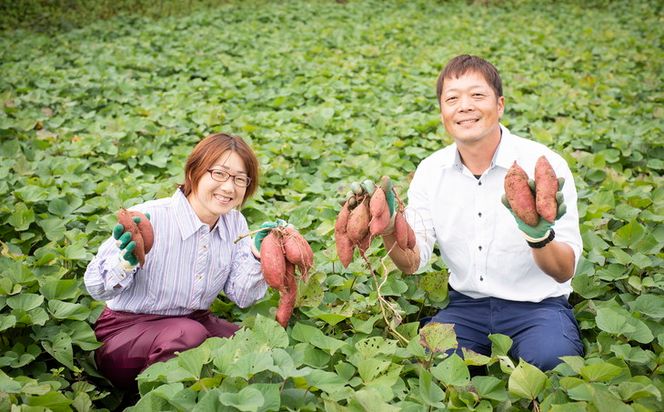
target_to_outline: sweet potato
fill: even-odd
[[[153,245],[154,237],[152,226],[148,218],[141,212],[129,210],[123,208],[117,213],[118,223],[122,224],[125,230],[130,232],[133,235],[131,240],[135,242],[136,246],[134,250],[134,254],[142,267],[145,262],[145,256],[151,249]],[[140,222],[138,224],[133,220],[134,216],[140,218]]]
[[[294,309],[297,297],[297,282],[295,278],[295,269],[293,264],[287,261],[285,267],[284,285],[279,289],[280,295],[280,300],[275,317],[277,321],[282,327],[286,328]]]
[[[397,244],[400,248],[405,250],[408,249],[408,232],[409,226],[402,212],[396,212],[395,221],[395,235]]]
[[[407,241],[407,245],[408,249],[412,249],[415,247],[416,243],[416,238],[414,230],[411,227],[406,221],[407,228],[408,230]]]
[[[261,257],[261,266],[264,278],[269,286],[278,289],[282,288],[284,284],[284,279],[286,272],[287,263],[285,258],[281,239],[275,231],[271,231],[262,241],[260,253]]]
[[[386,199],[385,192],[378,186],[371,197],[369,204],[371,219],[369,225],[369,229],[372,236],[380,235],[390,224],[390,214]]]
[[[282,230],[282,234],[284,253],[287,260],[295,265],[299,268],[302,278],[306,282],[308,278],[308,271],[313,265],[313,252],[309,244],[306,240],[297,230],[289,226]]]
[[[371,233],[368,232],[365,237],[365,238],[360,241],[357,246],[363,252],[361,253],[365,253],[368,248],[370,247],[371,241],[372,238]]]
[[[537,213],[544,219],[552,223],[555,221],[558,206],[556,198],[556,194],[558,190],[558,181],[555,173],[551,165],[544,155],[537,159],[535,168],[536,208]]]
[[[348,266],[352,260],[353,254],[353,244],[346,234],[346,227],[350,212],[347,201],[343,206],[337,217],[335,224],[335,230],[334,232],[337,255],[344,267]]]
[[[369,232],[370,213],[367,198],[366,198],[351,211],[346,228],[346,232],[350,240],[355,244],[357,244],[361,242]]]
[[[524,170],[515,161],[508,171],[505,178],[504,183],[505,194],[510,206],[515,214],[525,223],[531,226],[536,226],[539,221],[539,216],[536,211],[535,198],[528,184],[528,176]]]

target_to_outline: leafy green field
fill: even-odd
[[[243,210],[252,228],[278,217],[290,220],[310,242],[315,250],[315,272],[306,285],[300,284],[299,305],[287,331],[273,321],[277,292],[247,310],[238,309],[222,296],[213,304],[213,312],[249,326],[231,340],[212,339],[166,363],[154,365],[140,377],[139,411],[278,410],[378,411],[423,410],[657,411],[662,407],[664,388],[664,181],[664,63],[662,3],[658,1],[590,2],[497,2],[485,7],[457,1],[351,1],[233,2],[214,8],[156,20],[134,16],[95,21],[79,29],[45,34],[21,30],[2,32],[0,39],[0,193],[0,209],[0,410],[114,410],[122,398],[94,369],[91,354],[98,347],[91,326],[104,305],[91,299],[82,284],[83,270],[113,226],[116,209],[173,193],[190,149],[205,134],[222,130],[247,138],[260,156],[262,171],[259,193]],[[378,239],[369,250],[370,268],[358,258],[344,271],[334,254],[333,225],[344,184],[389,174],[404,197],[409,175],[424,157],[451,141],[440,126],[434,81],[446,60],[460,53],[479,54],[501,70],[506,98],[504,124],[514,132],[550,145],[567,159],[577,179],[584,250],[571,298],[587,352],[585,358],[570,358],[547,374],[506,354],[511,343],[506,336],[493,336],[493,356],[445,357],[437,352],[455,344],[453,332],[441,327],[420,338],[416,320],[446,303],[445,269],[438,258],[420,275],[403,277],[386,257]],[[470,377],[467,365],[488,365],[489,375]]]

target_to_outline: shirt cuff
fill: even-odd
[[[123,269],[122,258],[119,258],[117,264],[110,268],[106,274],[105,277],[106,290],[110,291],[114,289],[127,287],[131,282],[138,268],[137,267],[127,270]]]

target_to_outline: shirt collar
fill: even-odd
[[[492,164],[507,169],[511,167],[513,163],[518,157],[518,150],[516,142],[516,137],[505,127],[501,124],[502,136],[499,145],[493,159]]]
[[[506,127],[500,124],[501,132],[501,139],[492,160],[490,167],[497,165],[508,169],[517,158],[514,137]],[[453,167],[461,172],[464,168],[456,143],[451,144],[451,150],[443,151],[441,159],[441,167]]]
[[[183,241],[199,231],[202,226],[207,226],[198,217],[184,194],[180,188],[178,188],[172,197],[172,201],[177,219],[177,225],[180,231],[181,236]],[[227,223],[225,217],[221,215],[212,232],[216,232],[224,240],[226,236],[223,234],[228,233]]]

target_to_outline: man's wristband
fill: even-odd
[[[527,244],[532,248],[538,249],[543,247],[552,241],[555,237],[555,233],[553,229],[550,229],[547,237],[541,240],[534,242],[527,240]]]

